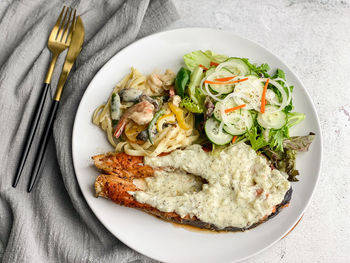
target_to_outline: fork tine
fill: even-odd
[[[69,34],[68,35],[65,43],[69,45],[70,45],[71,40],[72,38],[72,34],[75,27],[76,21],[76,11],[74,8],[74,12],[72,22],[69,30]]]
[[[72,13],[71,12],[71,8],[69,6],[66,11],[60,27],[58,34],[56,37],[56,40],[61,41],[65,25],[67,22],[66,20],[68,12]]]
[[[49,39],[53,39],[57,37],[58,30],[61,22],[62,17],[65,12],[65,9],[68,8],[64,5],[60,14],[53,29],[50,34]]]
[[[64,32],[61,42],[67,43],[67,37],[69,30],[71,26],[69,25],[73,25],[75,20],[76,10],[76,9],[72,9],[72,11],[70,13],[68,21],[65,29]],[[73,18],[74,19],[70,20],[73,10],[74,10],[74,13]]]

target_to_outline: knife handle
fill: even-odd
[[[40,145],[35,159],[34,165],[31,176],[30,183],[29,183],[27,191],[30,193],[38,177],[42,162],[51,132],[54,121],[59,104],[59,101],[55,100],[53,100],[53,101],[49,115],[46,121],[45,126],[39,145]]]
[[[46,97],[48,92],[50,88],[50,84],[48,83],[44,83],[42,90],[36,105],[34,115],[31,121],[31,126],[29,130],[28,134],[26,138],[24,147],[15,178],[12,185],[14,187],[16,187],[18,183],[20,178],[27,158],[38,126],[39,121],[40,121],[45,102]]]

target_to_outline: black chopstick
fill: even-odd
[[[31,123],[32,124],[28,133],[28,135],[26,138],[24,148],[22,154],[16,174],[12,186],[16,187],[22,174],[23,169],[34,138],[38,125],[39,122],[41,118],[43,109],[47,95],[48,91],[50,88],[50,84],[46,83],[44,83],[41,94],[36,105],[35,112],[32,120]]]
[[[28,193],[32,190],[35,183],[38,177],[44,155],[48,142],[48,140],[50,136],[53,124],[57,110],[59,105],[59,101],[55,100],[53,100],[53,101],[50,112],[45,124],[44,131],[40,140],[40,144],[35,160],[35,164],[33,168],[30,180],[30,182],[27,189]]]

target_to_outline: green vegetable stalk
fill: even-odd
[[[157,112],[156,113],[150,123],[148,127],[148,134],[149,140],[153,146],[153,143],[154,145],[152,133],[153,129],[154,128],[157,121],[163,114],[164,116],[165,111],[166,110],[162,109]]]
[[[198,96],[198,92],[196,92],[196,91],[200,85],[200,83],[203,77],[203,68],[202,68],[198,66],[193,71],[190,78],[190,82],[188,86],[188,94],[190,98],[194,103],[199,104]]]

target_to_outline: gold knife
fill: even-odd
[[[80,16],[78,16],[77,21],[74,28],[71,44],[68,50],[64,64],[62,70],[58,83],[55,96],[54,95],[54,100],[56,101],[60,101],[64,85],[66,81],[70,71],[82,48],[82,46],[84,39],[84,35],[85,33],[83,24],[82,20]]]
[[[61,97],[64,86],[70,71],[82,48],[85,33],[83,24],[82,20],[79,15],[73,29],[72,39],[67,53],[60,77],[58,83],[55,96],[54,97],[49,116],[46,121],[43,134],[40,140],[39,147],[35,160],[35,163],[33,168],[29,185],[27,190],[29,193],[32,189],[38,177],[39,172],[50,134]]]

